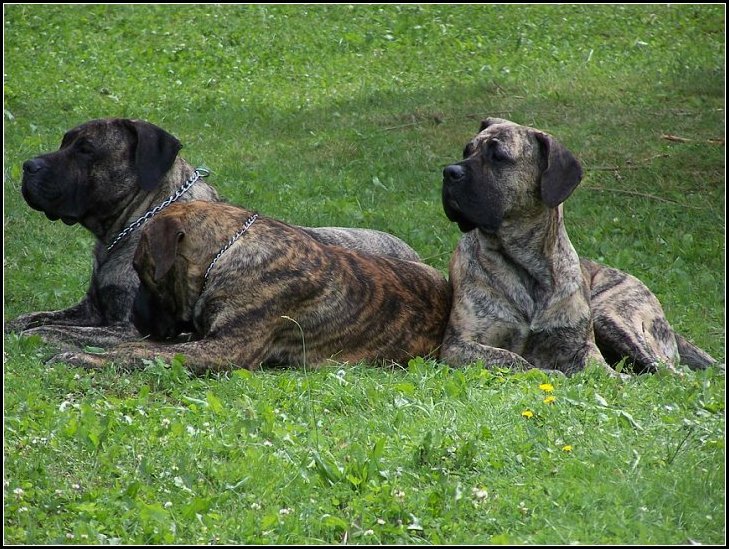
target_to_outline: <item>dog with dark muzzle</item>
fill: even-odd
[[[194,200],[219,201],[218,193],[202,179],[207,172],[197,170],[177,154],[182,146],[178,139],[164,130],[145,121],[124,119],[101,119],[87,122],[70,130],[64,135],[59,150],[28,159],[23,165],[22,195],[30,207],[44,213],[49,220],[60,220],[69,225],[78,223],[90,231],[96,239],[90,285],[82,301],[68,309],[28,313],[6,323],[5,331],[39,336],[50,342],[77,346],[92,345],[104,347],[139,337],[130,320],[133,302],[140,282],[131,264],[143,225],[172,203]],[[418,261],[418,254],[402,240],[384,232],[366,229],[326,227],[302,229],[323,243],[334,244],[370,253]]]
[[[567,236],[563,215],[563,203],[581,182],[582,170],[577,158],[551,135],[495,117],[483,120],[479,132],[465,147],[462,161],[445,167],[442,194],[445,213],[464,233],[450,262],[450,279],[453,286],[453,305],[441,352],[442,361],[455,366],[481,361],[488,365],[511,366],[522,369],[534,366],[570,374],[581,370],[589,360],[606,368],[605,356],[612,362],[627,358],[638,371],[654,371],[661,363],[671,367],[680,361],[693,368],[705,368],[715,360],[672,330],[657,299],[636,277],[579,257]]]

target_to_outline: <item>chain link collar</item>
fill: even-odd
[[[204,275],[204,279],[201,294],[205,287],[209,274],[212,269],[221,256],[251,227],[258,217],[258,213],[254,213],[248,218],[244,224],[217,253],[208,267]]]
[[[184,194],[201,178],[208,177],[210,172],[206,169],[198,167],[190,178],[177,190],[160,204],[149,210],[142,216],[132,223],[119,233],[113,241],[107,247],[107,252],[110,252],[120,241],[142,225],[149,219],[179,199]]]

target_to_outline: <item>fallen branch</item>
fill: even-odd
[[[622,169],[636,169],[640,167],[638,166],[596,166],[592,167],[584,167],[585,171],[619,171]]]
[[[691,139],[685,138],[670,134],[662,134],[661,137],[663,139],[676,142],[683,142],[683,143],[692,141]]]
[[[683,143],[687,143],[695,141],[695,140],[674,135],[670,134],[662,134],[660,138],[670,141]],[[726,141],[722,138],[709,138],[705,140],[707,144],[718,145],[724,145]]]
[[[677,205],[685,208],[701,210],[705,208],[689,205],[670,199],[651,194],[628,190],[618,189],[612,189],[596,186],[589,186],[584,189],[604,192],[608,192],[631,195]]]
[[[416,121],[395,126],[386,127],[379,130],[380,131],[389,131],[401,129],[419,125],[423,123],[424,121],[422,120],[418,120],[420,121]]]
[[[657,158],[668,158],[670,155],[666,153],[659,153],[644,159],[636,161],[635,163],[629,159],[626,161],[626,165],[622,166],[604,166],[586,167],[585,170],[592,171],[618,171],[622,169],[626,169],[628,170],[641,168],[646,164]]]

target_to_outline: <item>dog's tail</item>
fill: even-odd
[[[702,370],[712,365],[716,364],[716,360],[704,351],[691,343],[678,333],[675,333],[676,340],[680,357],[680,363],[688,366],[693,370]]]

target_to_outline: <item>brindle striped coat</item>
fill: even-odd
[[[89,121],[70,130],[64,135],[59,150],[38,156],[25,162],[22,188],[23,196],[32,208],[43,211],[50,220],[62,219],[67,224],[79,223],[96,236],[93,270],[87,293],[80,303],[64,310],[27,313],[7,323],[4,330],[39,336],[50,342],[79,346],[90,345],[107,346],[138,337],[130,321],[132,304],[140,282],[132,267],[132,257],[139,241],[140,230],[134,230],[118,241],[116,237],[123,229],[161,204],[192,177],[195,169],[177,154],[182,146],[177,138],[160,128],[145,121],[112,118]],[[365,252],[418,261],[416,251],[395,236],[376,230],[324,227],[302,229],[324,243],[340,245]],[[181,202],[196,200],[219,201],[217,191],[200,179],[177,199]],[[117,241],[110,251],[107,246]]]
[[[180,353],[186,356],[188,367],[197,372],[244,368],[254,369],[263,364],[314,365],[334,361],[338,363],[363,361],[380,362],[403,362],[415,356],[437,355],[450,308],[450,286],[438,271],[422,263],[370,255],[319,242],[306,231],[277,220],[261,216],[216,262],[205,281],[204,275],[220,247],[251,217],[251,211],[220,203],[192,202],[170,206],[145,226],[133,263],[144,288],[135,306],[135,323],[158,337],[173,336],[190,323],[202,338],[191,342],[170,344],[151,342],[125,344],[102,356],[68,353],[58,359],[87,366],[99,366],[109,361],[130,367],[141,366],[144,360],[158,355],[168,360]]]
[[[481,360],[487,365],[504,365],[522,368],[537,367],[571,373],[581,370],[589,358],[602,365],[626,358],[640,371],[654,369],[662,363],[672,367],[678,360],[693,368],[705,368],[715,360],[672,330],[657,299],[640,280],[621,271],[579,258],[568,237],[563,218],[563,203],[581,181],[582,169],[575,156],[549,134],[494,117],[483,121],[478,134],[467,144],[462,161],[444,168],[443,203],[447,216],[465,232],[449,264],[455,300],[441,351],[442,360],[455,366]]]

